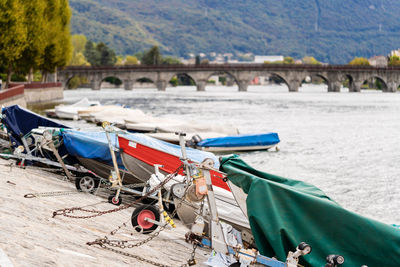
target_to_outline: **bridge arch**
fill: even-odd
[[[228,71],[216,71],[214,72],[209,72],[205,74],[205,75],[201,77],[197,77],[193,76],[195,82],[197,86],[197,90],[200,91],[205,91],[205,88],[209,81],[212,76],[218,76],[219,81],[217,82],[220,82],[225,85],[230,86],[236,83],[240,89],[240,83],[234,74]],[[219,78],[223,77],[223,79]]]
[[[83,75],[74,74],[69,76],[64,80],[64,84],[63,85],[65,89],[75,89],[88,84],[90,82],[87,76]]]
[[[102,88],[102,84],[103,85],[106,83],[108,83],[109,88],[112,88],[111,85],[115,85],[112,87],[116,88],[120,88],[120,87],[123,83],[122,79],[115,75],[105,75],[107,76],[103,76],[99,83],[99,88]]]
[[[301,82],[301,87],[303,87],[303,84],[315,84],[317,83],[326,85],[326,90],[329,91],[330,91],[329,87],[331,82],[329,78],[325,75],[322,73],[310,73],[305,76],[304,77]],[[322,83],[318,83],[321,82],[322,80]]]
[[[288,88],[289,92],[293,92],[298,91],[299,86],[300,86],[302,81],[294,80],[290,79],[290,77],[287,77],[285,74],[277,72],[270,72],[269,75],[270,75],[270,79],[272,79],[275,77],[276,77],[285,83]]]
[[[388,86],[386,81],[385,80],[385,79],[378,75],[372,75],[372,76],[365,80],[364,79],[363,85],[363,89],[371,89],[382,90],[382,92],[386,92],[388,90]]]
[[[189,73],[182,72],[178,72],[168,77],[170,77],[167,82],[173,86],[182,85],[187,85],[192,86],[196,85],[196,81],[195,80]]]

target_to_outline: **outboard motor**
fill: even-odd
[[[344,257],[340,255],[331,254],[326,257],[326,263],[325,267],[337,267],[338,265],[342,265],[344,262]]]

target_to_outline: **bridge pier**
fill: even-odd
[[[357,81],[353,81],[349,86],[349,92],[360,92],[361,90],[362,82]]]
[[[132,80],[125,80],[123,81],[124,85],[124,89],[127,90],[133,90],[133,84],[134,84]]]
[[[100,86],[101,84],[97,79],[93,79],[92,81],[91,79],[91,89],[94,90],[100,90]]]
[[[167,81],[165,80],[159,80],[156,82],[156,86],[158,90],[159,91],[166,91],[167,83]]]
[[[292,82],[288,82],[288,85],[287,83],[289,90],[289,92],[298,92],[299,90],[299,82],[297,81],[290,81]]]
[[[248,88],[248,86],[250,82],[246,80],[239,80],[238,82],[239,92],[246,92]]]
[[[205,91],[205,86],[206,88],[207,81],[203,80],[198,80],[200,81],[196,81],[196,85],[197,91]]]
[[[340,81],[336,81],[332,82],[329,82],[328,85],[328,92],[340,92],[341,86],[341,85]]]
[[[395,82],[388,82],[387,84],[387,88],[385,92],[397,92],[398,88],[398,84]]]

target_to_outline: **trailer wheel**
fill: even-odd
[[[112,204],[117,206],[121,205],[122,201],[122,199],[120,195],[117,199],[115,196],[116,195],[110,195],[108,198],[108,202]]]
[[[155,206],[151,205],[142,205],[135,209],[132,214],[131,221],[132,225],[135,230],[139,232],[143,231],[144,234],[148,234],[152,232],[157,229],[158,225],[151,222],[146,221],[145,218],[148,218],[159,222],[160,220],[160,215],[159,211]]]
[[[241,265],[241,263],[239,262],[234,262],[236,263],[232,263],[232,264],[228,266],[231,267],[240,267]]]
[[[93,177],[87,176],[83,176],[85,177],[77,177],[75,180],[75,185],[77,190],[80,191],[90,193],[94,193],[97,188],[98,188],[99,184],[100,181],[97,179]]]

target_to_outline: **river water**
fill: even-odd
[[[400,93],[382,93],[378,91],[364,91],[360,93],[349,93],[344,90],[340,93],[327,93],[326,85],[303,85],[298,93],[289,93],[286,85],[250,86],[247,92],[238,92],[237,87],[209,86],[205,92],[197,92],[195,87],[183,87],[167,88],[166,92],[159,92],[155,89],[135,89],[131,92],[120,89],[103,89],[99,91],[84,89],[65,91],[65,101],[73,102],[87,96],[90,100],[98,100],[103,104],[126,104],[150,114],[161,117],[194,120],[205,123],[234,125],[243,133],[277,132],[281,140],[279,152],[271,151],[244,153],[239,155],[252,166],[266,172],[311,183],[320,188],[328,195],[344,207],[365,216],[387,223],[400,223],[400,166],[400,147],[399,143],[400,129]]]

